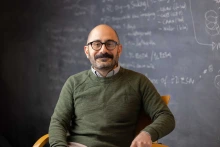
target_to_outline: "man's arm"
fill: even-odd
[[[159,115],[154,122],[150,125],[144,128],[144,130],[139,133],[132,142],[131,146],[129,147],[152,147],[152,141],[155,141],[171,132],[174,129],[175,125],[175,121],[173,115],[168,113],[163,113],[165,114],[157,114]]]
[[[153,123],[145,127],[143,131],[145,131],[149,133],[153,142],[163,137],[168,134],[174,129],[175,125],[175,121],[174,117],[172,113],[168,107],[163,101],[161,98],[161,97],[157,91],[154,86],[151,82],[149,82],[146,87],[145,90],[143,97],[143,104],[145,111],[151,118],[153,122]]]
[[[64,85],[62,89],[60,94],[59,99],[54,110],[54,112],[51,118],[51,120],[49,128],[49,142],[51,147],[67,147],[67,143],[66,138],[68,127],[70,126],[70,122],[73,112],[73,95],[71,82],[69,78]]]
[[[140,81],[144,81],[139,88],[140,88],[142,99],[142,103],[145,111],[151,118],[153,122],[153,123],[145,127],[135,138],[132,142],[131,146],[129,147],[151,147],[152,145],[152,141],[155,141],[170,133],[174,128],[175,126],[175,120],[173,115],[170,110],[161,98],[161,97],[152,83],[147,79],[146,80],[142,80]]]

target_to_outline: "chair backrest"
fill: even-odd
[[[49,140],[49,134],[47,134],[43,136],[37,140],[33,146],[34,147],[44,147],[44,146]]]
[[[139,134],[140,131],[142,130],[148,125],[152,123],[151,118],[150,119],[149,115],[146,114],[143,109],[142,109],[139,117],[136,129],[136,135]],[[170,99],[170,95],[165,95],[160,97],[162,98],[162,99],[167,106],[168,104]]]

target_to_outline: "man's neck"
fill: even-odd
[[[107,69],[103,68],[102,69],[98,69],[94,68],[102,77],[106,77],[110,71],[111,71],[118,67],[118,64],[116,65],[112,68],[108,69],[110,68]]]
[[[109,72],[113,70],[115,68],[117,67],[115,67],[112,69],[100,69],[102,70],[94,68],[102,77],[106,77]]]

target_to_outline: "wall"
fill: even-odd
[[[175,147],[192,147],[197,146],[204,147],[208,146],[217,147],[220,143],[220,128],[218,124],[220,120],[219,114],[220,110],[220,29],[220,0],[214,0],[123,0],[119,1],[113,0],[92,0],[88,1],[54,0],[45,1],[41,0],[37,0],[27,1],[23,0],[18,2],[6,2],[3,16],[4,20],[3,24],[4,32],[4,47],[1,53],[1,74],[0,78],[1,84],[1,135],[5,137],[12,146],[20,147],[31,146],[42,135],[47,133],[49,122],[59,95],[61,87],[67,78],[71,75],[90,68],[90,64],[83,52],[83,46],[85,45],[88,33],[93,27],[101,23],[105,23],[110,25],[117,30],[123,49],[123,53],[120,60],[121,66],[143,73],[154,83],[161,95],[170,94],[171,98],[169,106],[176,118],[176,129],[169,135],[160,140],[163,143]]]

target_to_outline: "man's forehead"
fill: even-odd
[[[118,41],[118,38],[115,31],[110,27],[106,25],[101,25],[96,27],[90,32],[90,33],[88,37],[88,42],[90,42],[96,40],[106,41],[107,40],[114,40]]]

